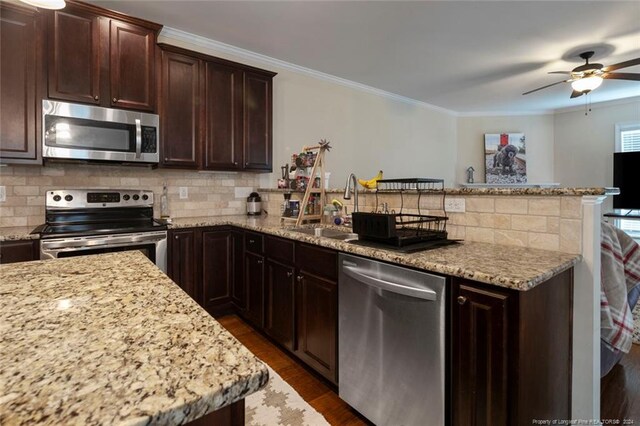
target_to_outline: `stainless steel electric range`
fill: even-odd
[[[72,189],[74,190],[52,190],[47,192],[45,203],[46,223],[33,230],[41,237],[40,252],[40,259],[50,259],[129,250],[140,250],[161,269],[166,272],[167,258],[167,226],[153,219],[153,192],[148,190]]]

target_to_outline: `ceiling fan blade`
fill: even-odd
[[[571,95],[570,97],[571,99],[579,97],[585,94],[582,92],[574,90]]]
[[[552,72],[548,72],[548,74],[562,74],[571,75],[572,72],[570,71],[554,71]]]
[[[543,89],[563,83],[570,81],[568,80],[565,80],[554,83],[529,91],[522,94],[525,95],[526,95]]]
[[[604,74],[602,78],[609,79],[629,80],[636,81],[640,81],[640,74],[636,73],[611,73],[607,72],[609,73]]]
[[[623,68],[630,67],[636,65],[640,65],[640,58],[630,60],[608,66],[602,69],[603,71],[608,72]]]

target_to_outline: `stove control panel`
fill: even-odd
[[[45,206],[47,210],[54,209],[104,208],[139,207],[153,207],[153,192],[149,190],[118,190],[96,189],[70,189],[68,190],[55,190],[47,191]]]

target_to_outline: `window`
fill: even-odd
[[[640,123],[627,123],[623,124],[616,124],[615,129],[615,152],[625,152],[640,151]]]

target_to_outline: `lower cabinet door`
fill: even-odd
[[[507,326],[508,294],[477,288],[460,283],[452,285],[451,313],[452,335],[452,425],[500,426],[508,424],[507,397],[507,378],[508,330]]]
[[[300,268],[296,277],[296,309],[297,319],[295,352],[298,357],[330,381],[337,384],[337,309],[338,301],[337,282],[318,277]]]
[[[168,267],[168,276],[176,283],[191,297],[197,302],[202,304],[201,286],[197,284],[196,253],[196,231],[192,229],[188,230],[172,231],[169,234]]]
[[[211,313],[218,307],[230,301],[231,284],[233,281],[233,242],[230,231],[226,230],[215,230],[211,231],[203,231],[201,239],[201,255],[200,262],[202,266],[202,282],[205,308]]]
[[[244,261],[243,232],[235,230],[230,231],[232,247],[232,254],[233,276],[231,292],[231,299],[237,309],[241,312],[245,310],[247,305],[247,299],[246,284],[244,278]]]
[[[268,259],[266,264],[265,301],[265,332],[288,349],[293,350],[294,328],[294,268]]]
[[[259,328],[263,328],[264,300],[263,294],[264,290],[264,256],[249,252],[245,252],[245,268],[244,279],[246,283],[245,288],[247,292],[247,306],[244,314],[245,318]]]

